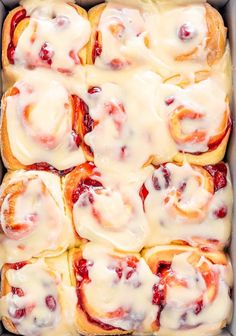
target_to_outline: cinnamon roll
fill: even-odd
[[[186,163],[182,165],[171,163],[163,164],[156,168],[149,178],[146,181],[140,190],[140,195],[143,200],[144,208],[150,227],[150,235],[148,241],[148,246],[153,246],[159,244],[168,244],[174,241],[181,243],[200,246],[203,248],[222,248],[228,243],[231,225],[232,203],[232,189],[228,166],[222,163],[202,167],[194,165],[190,165]]]
[[[228,258],[221,252],[204,253],[199,250],[190,247],[178,246],[167,246],[163,247],[155,247],[144,252],[144,257],[153,273],[157,276],[158,280],[153,287],[153,297],[152,301],[159,309],[157,314],[152,323],[152,329],[162,336],[167,335],[196,335],[200,336],[209,335],[218,335],[220,331],[230,320],[232,312],[232,301],[230,295],[230,290],[232,286],[232,269]]]
[[[125,186],[121,188],[110,183],[107,183],[107,176],[102,175],[93,163],[88,162],[81,165],[76,168],[64,178],[64,196],[68,214],[74,224],[74,228],[77,235],[81,238],[94,242],[104,244],[108,244],[123,251],[139,251],[144,247],[149,232],[149,228],[143,210],[142,204],[138,194],[138,190],[137,186]]]
[[[21,334],[26,336],[39,335],[71,335],[74,333],[74,317],[76,305],[76,295],[75,290],[71,285],[68,270],[67,255],[50,260],[45,261],[41,259],[12,264],[4,264],[1,275],[1,297],[0,301],[2,321],[6,329],[16,334]]]
[[[60,78],[56,79],[51,73],[42,71],[36,71],[28,74],[5,93],[2,102],[3,110],[1,140],[2,140],[2,154],[4,162],[7,168],[12,169],[30,168],[35,169],[40,168],[43,164],[49,171],[51,166],[59,170],[64,170],[72,168],[80,163],[84,162],[84,156],[81,147],[81,141],[78,131],[78,109],[81,107],[77,103],[78,97],[70,93],[68,89],[63,83]]]
[[[2,57],[4,70],[10,65],[22,66],[31,69],[42,67],[49,68],[66,74],[70,74],[75,71],[76,66],[86,63],[86,45],[90,36],[90,25],[87,18],[87,13],[84,9],[73,3],[66,3],[51,1],[52,2],[33,4],[28,2],[24,2],[23,6],[18,7],[10,12],[5,21],[3,31],[3,52]]]
[[[16,262],[29,259],[35,256],[43,256],[47,257],[61,254],[70,246],[74,245],[72,226],[64,211],[64,205],[62,195],[60,178],[56,175],[48,172],[30,171],[21,171],[10,172],[6,174],[0,189],[0,221],[1,231],[0,235],[1,247],[5,255],[6,262]]]

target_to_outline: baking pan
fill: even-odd
[[[236,115],[234,107],[236,106],[236,0],[209,0],[208,2],[219,9],[224,18],[226,26],[228,27],[228,36],[230,41],[232,58],[232,69],[234,86],[232,100],[232,107],[231,111],[232,115],[233,128],[231,136],[226,155],[226,161],[228,161],[230,167],[234,192],[234,199],[236,199],[236,133],[235,131]],[[234,213],[232,227],[232,237],[229,251],[234,271],[234,277],[236,280],[236,208],[236,203],[234,203]],[[8,10],[19,4],[19,1],[13,0],[0,0],[0,33],[1,35],[2,24]],[[234,311],[231,325],[218,336],[236,336],[236,308]],[[77,0],[76,3],[87,9],[87,8],[105,1],[101,0]],[[0,323],[0,336],[13,336],[13,334],[5,332]],[[0,180],[2,179],[4,168],[0,160]],[[233,300],[236,298],[236,287],[235,285],[232,292]],[[0,84],[2,83],[0,75]],[[140,333],[136,336],[142,336]],[[146,333],[145,336],[149,336]]]

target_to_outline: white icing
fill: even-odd
[[[152,305],[152,288],[157,278],[151,272],[144,260],[141,258],[137,265],[136,271],[127,281],[126,276],[130,270],[124,261],[120,263],[124,268],[123,275],[119,281],[115,268],[120,259],[128,256],[116,253],[109,249],[95,244],[89,243],[83,248],[83,257],[93,263],[93,266],[89,267],[89,277],[92,281],[83,286],[84,293],[87,301],[97,315],[102,322],[107,323],[113,326],[122,328],[126,330],[134,329],[139,330],[148,330],[150,327],[150,323],[154,320],[159,307]],[[107,313],[115,311],[121,307],[128,312],[125,318],[111,318],[105,317]]]
[[[229,288],[226,281],[227,273],[231,273],[232,271],[229,267],[216,264],[211,264],[203,255],[198,264],[194,268],[187,259],[191,257],[192,252],[184,252],[174,256],[172,263],[172,269],[177,279],[181,279],[185,281],[187,287],[183,286],[168,286],[167,291],[166,304],[161,314],[161,328],[173,330],[178,329],[182,326],[186,325],[190,328],[196,328],[200,324],[205,324],[205,326],[213,324],[217,324],[223,320],[227,320],[232,308],[232,302],[229,296]],[[209,271],[219,275],[217,282],[216,295],[213,301],[209,301],[207,294],[207,285],[203,277],[203,275],[198,268],[205,263],[209,266]],[[203,307],[198,314],[194,313],[194,305],[195,301],[203,299]]]
[[[18,332],[26,336],[39,335],[52,336],[56,334],[60,335],[71,336],[75,334],[74,325],[75,312],[77,300],[75,290],[70,284],[68,267],[66,255],[53,259],[48,259],[46,264],[43,259],[36,260],[33,264],[29,264],[18,270],[11,269],[6,272],[6,278],[10,286],[21,289],[25,296],[15,295],[11,292],[1,298],[0,302],[1,312],[1,316],[8,317],[15,325]],[[52,295],[56,302],[55,308],[48,309],[45,298]],[[13,317],[17,309],[26,309],[26,314],[19,319]]]
[[[148,226],[143,210],[142,204],[138,194],[138,183],[133,183],[125,187],[123,186],[116,186],[116,188],[107,188],[96,191],[92,189],[83,193],[73,207],[73,217],[76,230],[80,236],[94,242],[107,243],[123,251],[139,251],[144,247],[148,233],[149,233]],[[92,204],[88,199],[92,197]],[[103,183],[107,180],[100,179]],[[115,180],[113,178],[113,184],[115,184]]]
[[[69,99],[70,95],[68,90],[60,76],[56,77],[48,71],[26,72],[24,79],[14,85],[20,92],[19,94],[7,97],[6,115],[7,119],[7,128],[11,149],[15,157],[23,164],[28,165],[39,162],[46,162],[60,170],[69,168],[84,162],[84,157],[81,149],[75,143],[72,133],[72,110],[71,103]],[[27,106],[31,107],[28,121],[24,116]]]
[[[49,55],[52,54],[52,62],[51,67],[56,70],[69,72],[73,71],[76,64],[80,64],[80,60],[77,54],[88,42],[91,28],[88,20],[82,17],[73,6],[61,1],[47,1],[30,4],[26,2],[21,3],[26,7],[30,20],[28,25],[21,35],[18,41],[14,56],[15,62],[16,65],[35,66],[44,66],[48,67],[47,63],[40,60],[41,49],[46,42],[48,45],[47,49]],[[69,54],[73,52],[75,56],[75,61]],[[32,36],[36,37],[32,43]]]
[[[166,167],[170,174],[170,185],[165,189],[165,182],[161,169],[157,169],[150,178],[146,181],[145,185],[149,193],[145,201],[145,210],[150,227],[150,235],[148,241],[148,245],[163,244],[167,244],[174,240],[183,240],[193,244],[197,243],[193,238],[212,239],[218,240],[222,245],[226,244],[229,238],[231,227],[232,199],[232,188],[229,173],[227,177],[227,186],[219,190],[212,195],[203,187],[203,182],[199,185],[195,177],[203,177],[199,171],[187,164],[180,166],[171,163],[167,163]],[[166,197],[183,185],[184,182],[187,185],[181,195],[180,207],[185,210],[199,211],[199,217],[195,218],[183,216],[174,211],[170,202],[165,203]],[[226,207],[227,215],[223,218],[217,218],[213,213],[224,206]],[[153,187],[152,176],[158,179],[161,189],[157,190]],[[203,205],[207,205],[206,209]]]
[[[206,44],[208,35],[208,29],[206,19],[206,10],[204,4],[200,4],[182,5],[167,4],[159,1],[156,6],[151,1],[141,2],[110,1],[102,13],[98,26],[98,31],[101,32],[102,42],[102,55],[96,58],[95,65],[99,67],[113,67],[112,60],[119,60],[124,67],[135,65],[148,64],[152,66],[165,77],[170,77],[176,74],[181,74],[190,79],[194,72],[209,69],[207,62],[207,48]],[[179,39],[179,29],[186,24],[192,34],[190,39],[186,40]],[[196,52],[192,59],[180,61],[176,60],[177,56],[189,53],[196,49]],[[114,25],[118,25],[118,32],[112,33]]]
[[[0,195],[3,195],[5,188],[18,183],[23,183],[24,188],[24,192],[16,196],[14,207],[14,215],[10,224],[25,223],[31,228],[28,233],[16,238],[12,235],[8,235],[6,216],[8,216],[3,214],[8,211],[12,204],[13,200],[9,203],[9,199],[12,195],[10,193],[5,196],[2,203],[0,216],[1,220],[1,225],[6,234],[1,234],[1,245],[6,255],[5,260],[9,262],[15,262],[29,259],[33,256],[37,256],[46,252],[47,256],[52,255],[60,254],[72,243],[73,239],[72,225],[66,217],[64,211],[64,206],[61,193],[60,178],[54,174],[36,171],[17,171],[11,175],[10,179],[7,184],[3,184],[0,191]]]

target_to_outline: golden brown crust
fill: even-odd
[[[93,64],[93,50],[96,37],[97,30],[100,20],[101,16],[107,5],[105,4],[100,4],[90,9],[88,13],[88,17],[91,24],[92,31],[91,34],[90,40],[87,46],[87,64]]]
[[[223,55],[225,50],[226,42],[226,38],[227,30],[225,26],[224,27],[224,22],[219,12],[209,4],[205,4],[206,12],[206,18],[208,30],[208,37],[207,42],[208,54],[207,59],[209,66],[211,66],[220,59]]]
[[[5,167],[11,170],[25,169],[27,167],[26,166],[20,163],[13,154],[12,150],[11,149],[9,137],[8,133],[7,120],[6,112],[7,108],[7,99],[11,94],[11,90],[13,89],[9,89],[4,95],[2,98],[2,109],[1,130],[1,151],[2,157]]]
[[[229,129],[226,134],[224,138],[217,148],[214,150],[201,154],[196,154],[196,155],[188,153],[179,153],[174,157],[173,161],[178,163],[182,163],[186,161],[190,163],[190,164],[194,164],[198,165],[203,166],[211,164],[215,164],[223,160],[226,150],[228,141],[230,134],[231,129]]]
[[[84,311],[77,305],[76,319],[75,320],[76,326],[76,330],[80,333],[84,334],[88,333],[94,335],[117,335],[128,334],[128,332],[115,329],[109,331],[99,327],[92,323],[88,321],[88,320]],[[82,254],[83,249],[83,245],[80,249],[73,249],[69,251],[69,255],[68,255],[70,274],[71,278],[71,282],[73,286],[76,286],[76,277],[73,269],[73,265],[75,261],[80,259],[83,258]]]
[[[185,252],[193,252],[198,254],[199,255],[204,256],[208,259],[214,264],[218,264],[227,265],[228,263],[228,259],[226,255],[222,252],[220,251],[203,251],[200,249],[193,247],[181,245],[169,245],[165,246],[157,246],[149,249],[145,249],[142,251],[142,255],[152,270],[156,269],[155,266],[158,262],[163,260],[166,261],[172,261],[173,257],[177,254],[179,254]]]

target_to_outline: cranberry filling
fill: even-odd
[[[24,295],[24,291],[20,288],[12,287],[12,289],[11,290],[13,295],[18,295],[16,296],[23,297]]]
[[[170,173],[166,166],[165,165],[161,165],[159,168],[161,171],[163,175],[165,182],[164,188],[167,189],[170,185],[171,178]],[[152,178],[153,185],[154,189],[158,191],[162,189],[159,182],[158,177],[157,177],[153,175]]]
[[[199,300],[198,300],[194,306],[194,312],[197,316],[202,310],[203,306],[203,300],[201,299]]]
[[[54,55],[54,51],[53,51],[50,46],[46,41],[41,48],[40,53],[39,51],[39,56],[41,60],[45,62],[49,65],[53,64],[52,63],[52,59]]]
[[[168,106],[172,104],[175,100],[175,99],[172,95],[171,97],[167,97],[165,100],[165,104]]]
[[[10,64],[14,64],[14,59],[15,47],[17,46],[14,46],[13,41],[14,32],[16,28],[17,25],[25,18],[26,18],[26,11],[27,10],[23,9],[18,11],[17,12],[13,17],[11,22],[10,33],[10,42],[8,46],[7,52],[7,56]]]
[[[90,94],[94,94],[99,93],[101,92],[101,88],[99,87],[91,87],[88,89],[88,93]]]
[[[156,319],[156,323],[159,328],[160,326],[160,322],[161,312],[162,312],[164,308],[166,303],[166,299],[165,284],[164,285],[162,280],[159,284],[155,284],[153,287],[153,296],[152,303],[159,306],[159,310]],[[171,266],[171,262],[164,261],[160,261],[157,266],[156,273],[157,277],[158,276],[165,281],[165,277],[168,271],[169,273]]]
[[[218,209],[214,211],[214,216],[217,218],[221,219],[226,217],[227,213],[227,207],[225,206],[223,206]]]
[[[26,311],[23,307],[23,309],[16,309],[13,315],[10,311],[8,312],[11,317],[15,319],[20,319],[26,315]]]
[[[214,184],[214,188],[215,192],[216,192],[222,188],[225,188],[227,184],[227,169],[226,165],[222,162],[215,165],[209,165],[204,167],[209,173],[213,178]]]
[[[26,265],[27,265],[27,262],[25,261],[21,262],[19,262],[12,264],[7,264],[11,269],[18,270],[22,268]]]
[[[99,34],[100,33],[96,32],[95,37],[94,45],[92,53],[92,61],[94,65],[96,58],[100,56],[102,52],[102,47],[99,43],[98,38]]]
[[[46,305],[51,312],[55,311],[57,306],[56,300],[55,299],[52,295],[48,295],[45,299],[45,301]]]
[[[71,172],[75,167],[70,168],[63,170],[58,170],[54,167],[45,162],[39,162],[41,163],[37,163],[27,166],[28,171],[29,170],[47,171],[53,173],[54,173],[60,176],[64,176]]]
[[[89,276],[87,266],[87,260],[85,259],[79,259],[79,261],[76,260],[74,263],[74,267],[75,273],[79,275],[80,277],[81,275],[82,280],[89,280]]]
[[[145,185],[144,183],[139,192],[140,199],[141,197],[142,202],[144,202],[149,193]]]
[[[91,280],[89,280],[88,267],[87,269],[88,265],[89,262],[85,259],[80,259],[79,261],[75,261],[74,264],[74,272],[82,278],[82,280],[77,280],[76,292],[77,294],[78,301],[78,305],[83,312],[84,312],[88,321],[93,324],[105,330],[106,330],[110,331],[116,329],[122,330],[121,328],[117,328],[93,318],[89,314],[86,310],[83,299],[83,291],[81,287],[83,281],[87,282]]]
[[[124,64],[121,60],[117,59],[113,59],[110,63],[111,68],[114,70],[122,70],[120,69],[124,68]]]
[[[178,33],[178,37],[183,41],[190,40],[194,37],[195,33],[194,29],[193,28],[190,24],[185,23],[185,24],[182,25],[179,29]]]
[[[87,177],[78,184],[77,188],[73,191],[72,196],[72,200],[73,204],[77,202],[80,197],[84,192],[88,191],[92,188],[96,190],[96,189],[100,189],[103,188],[103,185],[99,182],[97,180],[91,179]],[[92,195],[93,194],[89,195],[89,199],[90,203],[93,203],[93,197]]]

